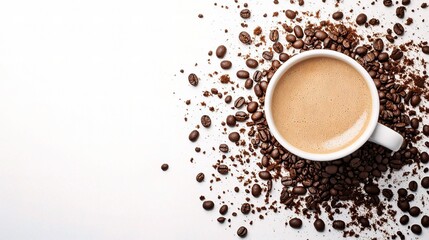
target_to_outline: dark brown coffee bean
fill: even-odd
[[[318,232],[323,232],[325,228],[325,224],[323,220],[321,219],[316,219],[313,224],[315,228]]]
[[[297,13],[294,11],[290,10],[286,10],[285,14],[287,18],[292,19],[294,19],[296,17]]]
[[[332,226],[334,229],[339,230],[344,230],[345,228],[345,222],[341,220],[334,220]]]
[[[251,17],[251,11],[248,9],[244,9],[240,11],[240,15],[243,19],[247,19]]]
[[[217,220],[219,223],[224,223],[226,219],[225,217],[218,217]]]
[[[416,224],[414,224],[411,226],[411,230],[414,234],[419,235],[422,233],[422,229],[420,225]]]
[[[378,38],[374,41],[373,46],[374,50],[379,51],[381,52],[384,48],[384,44],[382,39]]]
[[[411,1],[412,0],[402,0],[402,4],[405,5],[409,5]]]
[[[420,155],[421,162],[426,164],[427,163],[429,162],[429,154],[426,152],[422,152]]]
[[[270,173],[271,172],[265,171],[260,171],[259,174],[258,174],[261,179],[266,180],[270,180],[272,177]]]
[[[383,0],[383,2],[384,6],[389,7],[393,5],[392,0]]]
[[[422,187],[426,189],[429,188],[429,177],[425,176],[427,177],[424,177],[421,181],[421,183]]]
[[[219,146],[219,150],[224,153],[227,153],[229,150],[229,148],[227,144],[220,144]]]
[[[193,86],[197,86],[199,81],[199,80],[196,74],[192,73],[190,75],[189,73],[188,79],[189,83]]]
[[[235,118],[238,122],[242,122],[246,121],[249,117],[250,116],[246,113],[242,111],[237,111],[235,114]]]
[[[307,191],[305,187],[299,186],[297,186],[293,188],[292,191],[294,194],[301,195],[305,195]]]
[[[204,201],[202,206],[204,206],[202,207],[206,210],[212,210],[214,207],[214,202],[209,200],[205,201]]]
[[[269,61],[270,60],[273,58],[273,53],[268,51],[264,51],[262,56],[264,59]]]
[[[164,164],[161,165],[162,172],[163,171],[167,171],[169,167],[169,165],[164,163]]]
[[[247,106],[247,110],[249,113],[253,113],[257,111],[259,104],[257,102],[253,101],[251,102],[249,102]]]
[[[190,141],[194,142],[197,141],[198,137],[199,139],[199,132],[197,130],[193,130],[189,135],[189,137],[188,137]]]
[[[294,33],[297,38],[302,38],[304,36],[302,28],[298,25],[296,26],[295,26],[293,30],[294,30]]]
[[[401,215],[399,222],[403,225],[404,225],[408,224],[409,220],[409,217],[407,215],[403,215],[402,217]]]
[[[216,56],[221,59],[226,55],[227,49],[224,45],[221,45],[217,47],[216,52]]]
[[[227,166],[223,164],[222,164],[218,166],[217,170],[220,174],[224,175],[228,174],[229,170],[228,166]]]
[[[410,181],[408,185],[408,188],[412,191],[414,192],[417,191],[418,187],[418,183],[415,181]]]
[[[249,78],[245,81],[244,87],[247,89],[252,89],[253,85],[253,80]]]
[[[421,99],[419,95],[416,95],[412,96],[412,97],[410,102],[413,107],[416,107],[421,101]]]
[[[371,18],[368,22],[370,25],[375,26],[380,24],[380,21],[379,20],[375,18]]]
[[[423,125],[423,134],[427,136],[429,136],[429,125]]]
[[[243,226],[240,226],[237,231],[237,235],[242,238],[246,237],[247,233],[247,228]]]
[[[277,42],[279,38],[279,32],[276,30],[271,30],[269,36],[270,40],[274,42]]]
[[[400,197],[406,197],[408,193],[406,189],[404,188],[399,188],[397,192]]]
[[[238,142],[240,140],[240,136],[239,133],[235,132],[231,132],[233,133],[230,133],[228,137],[231,142]]]
[[[298,40],[294,42],[292,46],[297,49],[301,49],[304,45],[304,42],[302,40]]]
[[[421,225],[426,228],[428,228],[429,226],[429,217],[428,215],[424,215],[421,219]]]
[[[356,19],[356,23],[359,25],[362,25],[366,23],[367,22],[367,18],[366,14],[362,13],[358,15]]]
[[[262,189],[259,184],[254,184],[252,187],[251,192],[254,197],[259,197],[261,195]]]
[[[302,226],[302,220],[298,218],[293,218],[289,220],[289,224],[292,228],[296,229],[300,229]]]
[[[203,115],[201,118],[201,124],[205,127],[207,128],[211,126],[211,118],[207,115]]]
[[[423,46],[422,48],[422,52],[426,54],[429,54],[429,46]]]
[[[365,56],[367,53],[367,48],[362,46],[361,47],[357,47],[355,51],[356,51],[357,54],[361,56]]]
[[[393,29],[395,33],[396,34],[400,36],[404,34],[404,28],[400,23],[396,23],[393,27]]]
[[[317,39],[322,40],[326,39],[328,36],[326,32],[318,30],[319,31],[316,31],[315,35]]]
[[[419,120],[416,118],[412,118],[410,122],[411,127],[414,129],[418,129],[419,125]]]
[[[285,53],[281,53],[279,56],[279,60],[282,62],[288,61],[287,60],[291,57],[289,55]]]
[[[244,44],[250,45],[252,42],[252,40],[250,36],[247,32],[243,31],[241,32],[240,32],[239,36],[239,40]]]
[[[258,71],[255,71],[253,75],[253,79],[255,82],[259,82],[262,78],[263,77],[263,73],[261,71],[257,70]]]
[[[383,52],[378,55],[378,59],[380,62],[384,62],[388,60],[389,56],[386,52]]]
[[[341,20],[343,17],[343,12],[337,11],[339,12],[336,12],[332,14],[332,18],[335,20]]]
[[[382,195],[388,199],[389,201],[393,196],[393,194],[392,190],[388,189],[383,189],[382,191]]]
[[[234,116],[232,115],[228,115],[226,119],[226,122],[228,126],[233,127],[236,125],[236,120]]]
[[[238,72],[237,70],[236,76],[241,79],[245,79],[249,78],[249,72],[245,70],[239,70]]]
[[[372,185],[368,184],[364,186],[364,189],[367,194],[372,195],[379,195],[380,191],[379,187],[375,185]]]
[[[338,167],[335,165],[329,165],[325,167],[325,171],[329,174],[332,174],[330,175],[337,173]]]
[[[251,119],[255,122],[256,122],[262,119],[264,115],[263,112],[258,111],[254,113],[253,113],[251,117]]]
[[[287,34],[286,36],[286,40],[291,43],[294,43],[296,40],[296,36],[292,34]]]
[[[397,205],[399,208],[400,209],[404,212],[407,212],[409,210],[410,206],[408,201],[406,200],[399,200]]]
[[[406,8],[403,6],[399,6],[401,7],[397,7],[396,10],[396,16],[399,18],[404,18]]]
[[[232,96],[229,95],[225,97],[225,103],[229,104],[229,102],[230,104],[232,100]]]
[[[239,109],[244,106],[246,101],[244,97],[239,97],[239,99],[238,97],[234,103],[234,106]]]
[[[397,60],[401,59],[403,56],[403,52],[400,50],[396,48],[392,50],[392,54],[391,52],[390,58],[396,61]]]
[[[414,217],[416,217],[421,214],[419,213],[421,212],[419,207],[415,206],[411,207],[409,210],[409,214]]]
[[[228,206],[226,205],[222,205],[220,209],[219,208],[219,212],[221,215],[225,215],[228,211]]]
[[[273,44],[273,50],[277,53],[282,53],[284,48],[283,49],[283,45],[279,42],[277,42]]]
[[[360,217],[358,220],[361,226],[365,228],[370,227],[370,224],[368,218],[364,217]]]
[[[220,65],[222,69],[227,70],[231,68],[232,66],[232,62],[228,60],[224,60],[220,62]]]
[[[196,177],[196,181],[199,182],[205,181],[204,180],[205,176],[204,173],[198,173]]]
[[[259,62],[254,59],[249,58],[249,59],[246,60],[246,63],[247,67],[252,68],[257,68],[259,64],[257,63]]]
[[[250,213],[251,209],[251,207],[249,203],[243,203],[240,210],[241,210],[242,213],[246,215]]]
[[[256,84],[254,87],[254,92],[257,97],[262,97],[264,93],[263,92],[262,88],[261,88],[260,84]]]

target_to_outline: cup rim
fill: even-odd
[[[352,153],[362,146],[370,137],[377,125],[379,113],[379,101],[378,92],[373,80],[367,71],[354,59],[342,53],[336,51],[323,49],[318,49],[316,50],[310,50],[296,55],[292,57],[281,66],[275,73],[269,82],[265,97],[265,116],[270,130],[279,143],[290,152],[298,156],[309,160],[322,161],[326,161],[335,160],[346,156]],[[372,103],[371,117],[366,128],[360,137],[350,145],[338,151],[330,153],[313,153],[304,151],[292,145],[285,140],[279,132],[273,120],[271,108],[273,93],[278,82],[286,71],[296,64],[305,60],[316,57],[327,57],[336,59],[344,62],[348,64],[358,71],[363,77],[370,91]]]

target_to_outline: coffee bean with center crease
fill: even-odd
[[[414,234],[419,235],[422,233],[422,229],[420,225],[416,224],[414,224],[411,226],[411,230]]]
[[[228,166],[227,166],[223,164],[222,164],[218,166],[217,170],[220,174],[224,175],[228,174],[229,170]]]
[[[198,84],[198,80],[199,82],[197,75],[193,73],[191,73],[190,75],[189,73],[188,79],[189,83],[193,86],[197,86]]]
[[[257,102],[253,101],[251,102],[249,102],[247,106],[247,110],[249,113],[253,113],[257,111],[259,104]]]
[[[382,191],[382,195],[388,199],[389,201],[393,196],[394,195],[392,190],[388,189],[383,189]]]
[[[403,6],[399,6],[401,7],[397,7],[396,10],[396,16],[399,18],[404,18],[406,8]]]
[[[392,50],[392,54],[391,52],[390,58],[396,61],[397,60],[401,59],[403,56],[403,52],[400,50],[396,48]]]
[[[303,35],[303,31],[302,28],[298,25],[296,25],[293,30],[294,30],[295,36],[298,38],[302,38],[304,34]]]
[[[400,36],[404,34],[404,28],[400,23],[396,23],[395,25],[394,23],[393,29],[396,34]]]
[[[409,217],[407,215],[403,215],[402,217],[401,215],[399,222],[403,225],[404,225],[408,224],[409,220]]]
[[[292,191],[294,194],[301,195],[305,195],[307,191],[305,187],[299,186],[297,186],[293,188]]]
[[[202,206],[204,206],[202,207],[206,210],[212,210],[214,207],[214,202],[209,200],[205,201],[204,201]]]
[[[249,78],[249,72],[245,70],[239,70],[238,72],[237,70],[236,76],[241,79],[245,79]]]
[[[263,77],[263,73],[261,71],[257,70],[258,71],[255,71],[253,75],[253,79],[255,82],[259,82],[262,78]]]
[[[236,121],[235,116],[231,115],[228,115],[226,119],[226,122],[228,126],[233,127],[236,125]]]
[[[426,189],[429,188],[429,177],[425,176],[427,177],[424,177],[421,181],[421,183],[422,187]]]
[[[247,228],[243,226],[242,226],[240,227],[239,227],[237,231],[237,235],[242,238],[246,237],[247,233]]]
[[[325,224],[323,220],[321,219],[316,219],[313,224],[315,228],[318,232],[323,232],[325,228]]]
[[[363,56],[367,54],[367,50],[369,50],[365,47],[361,46],[359,47],[357,47],[355,51],[358,55]]]
[[[382,51],[384,48],[384,44],[382,39],[378,38],[374,41],[373,46],[374,50],[378,51]]]
[[[204,180],[205,176],[204,173],[198,173],[196,177],[196,181],[199,182],[205,181]]]
[[[392,0],[383,0],[383,2],[384,6],[389,7],[393,5]]]
[[[239,36],[239,40],[244,44],[250,45],[252,42],[252,40],[250,36],[247,32],[243,31],[241,32],[240,32]]]
[[[225,217],[218,217],[217,220],[219,223],[224,223],[226,219]]]
[[[246,215],[250,213],[251,209],[251,207],[249,203],[243,203],[240,210],[241,210],[242,213]]]
[[[249,117],[249,115],[243,111],[237,111],[235,114],[235,118],[238,122],[242,122],[246,121]]]
[[[258,61],[257,61],[254,59],[250,58],[246,60],[246,66],[250,68],[257,68],[258,66]]]
[[[367,21],[367,15],[363,13],[362,13],[358,15],[356,19],[356,23],[359,25],[362,25],[366,23]]]
[[[230,133],[228,137],[231,142],[238,142],[240,140],[240,136],[239,133],[235,132],[231,132],[233,133]]]
[[[428,228],[429,226],[429,217],[428,215],[424,215],[421,219],[421,223],[423,227]]]
[[[234,106],[239,109],[244,106],[246,102],[245,103],[245,98],[243,97],[239,97],[239,99],[238,97],[234,103]]]
[[[292,46],[297,49],[301,49],[304,45],[304,41],[300,40],[298,40],[294,42]]]
[[[219,150],[224,153],[227,153],[229,150],[229,148],[227,144],[220,144],[219,146]]]
[[[345,222],[341,220],[334,220],[332,224],[332,227],[337,230],[344,230],[345,228]]]
[[[248,9],[244,9],[240,11],[240,15],[243,19],[247,19],[251,17],[251,11]]]
[[[343,18],[343,12],[339,11],[336,12],[332,14],[332,18],[335,20],[339,20]]]
[[[226,55],[227,49],[224,45],[221,45],[217,47],[216,52],[216,56],[221,59]]]
[[[226,205],[222,205],[220,209],[219,208],[219,212],[221,215],[225,215],[228,211],[228,206]]]
[[[231,68],[232,66],[232,62],[228,60],[224,60],[220,62],[220,65],[222,69],[227,70]]]
[[[259,174],[258,174],[261,179],[266,180],[270,180],[272,177],[270,173],[271,172],[265,171],[260,171]]]
[[[197,130],[193,130],[189,135],[189,137],[188,137],[190,141],[194,142],[197,141],[198,137],[199,139],[199,132]]]
[[[289,224],[292,228],[296,229],[300,229],[302,226],[302,220],[298,218],[293,218],[289,220]]]
[[[273,50],[277,53],[282,53],[284,48],[283,49],[283,45],[279,42],[277,42],[273,44]]]
[[[414,206],[409,209],[409,214],[414,217],[418,217],[416,216],[420,215],[420,208],[416,206]]]
[[[262,56],[264,59],[269,61],[270,60],[273,58],[273,53],[269,51],[264,51],[262,55]]]
[[[271,30],[269,36],[270,40],[274,42],[277,42],[279,38],[279,32],[276,30]]]
[[[296,16],[298,14],[294,11],[287,9],[289,10],[286,10],[285,14],[287,18],[292,19],[294,19]]]
[[[205,127],[207,128],[211,126],[211,118],[207,115],[203,115],[201,118],[201,124]]]
[[[262,189],[260,185],[258,184],[254,184],[252,187],[251,192],[254,197],[259,197],[261,195]]]

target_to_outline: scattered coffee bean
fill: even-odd
[[[240,140],[240,136],[239,133],[235,132],[231,132],[233,133],[230,133],[228,137],[231,142],[238,142]]]
[[[235,116],[231,115],[228,115],[226,119],[226,122],[228,126],[233,127],[236,125],[236,120]]]
[[[242,238],[246,237],[247,233],[247,228],[243,226],[240,226],[237,231],[237,235]]]
[[[406,8],[403,6],[399,6],[401,7],[397,7],[396,10],[396,16],[399,18],[404,18]]]
[[[393,196],[393,191],[389,189],[383,189],[382,191],[382,195],[388,199],[389,201]]]
[[[271,30],[269,36],[270,40],[274,42],[277,42],[279,38],[279,32],[276,30]]]
[[[405,5],[409,5],[411,1],[412,0],[402,0],[402,4]]]
[[[253,113],[251,117],[251,119],[255,122],[256,122],[262,119],[264,115],[263,112],[259,111],[258,111],[254,113]]]
[[[328,36],[326,32],[318,30],[319,31],[316,31],[315,35],[317,39],[322,40],[326,39]]]
[[[196,177],[196,181],[199,182],[205,181],[204,180],[205,176],[204,173],[198,173]]]
[[[378,55],[378,59],[380,62],[384,62],[388,60],[389,56],[386,52],[383,52]]]
[[[325,171],[329,174],[332,174],[330,175],[337,173],[338,167],[335,165],[329,165],[325,167]]]
[[[280,61],[283,62],[287,61],[290,57],[288,54],[284,53],[280,53],[279,58]]]
[[[384,48],[384,44],[382,39],[378,38],[374,41],[373,46],[374,50],[378,51],[382,51]]]
[[[264,59],[269,61],[270,60],[273,58],[273,53],[268,51],[264,51],[262,56]]]
[[[429,188],[429,177],[427,176],[425,177],[421,180],[421,183],[422,187],[426,189]]]
[[[368,22],[370,25],[375,26],[380,24],[380,21],[379,20],[375,18],[371,18]]]
[[[246,60],[246,63],[247,67],[252,68],[257,68],[259,64],[257,63],[259,62],[254,59],[249,58],[249,59]]]
[[[251,102],[249,102],[247,106],[247,110],[249,113],[253,113],[257,111],[259,104],[257,102],[253,101]]]
[[[429,54],[429,46],[423,46],[422,48],[422,52],[426,54]]]
[[[220,174],[224,175],[228,174],[229,170],[228,166],[227,166],[223,164],[222,164],[218,166],[217,170]]]
[[[241,210],[242,213],[246,215],[250,213],[251,209],[251,207],[249,203],[243,203],[240,210]]]
[[[400,36],[404,34],[404,28],[400,23],[396,23],[393,27],[393,29],[395,33],[396,34]]]
[[[285,12],[287,18],[292,19],[294,19],[296,17],[297,13],[294,11],[290,10],[286,10],[286,14]]]
[[[207,115],[203,115],[201,118],[201,124],[205,127],[207,128],[211,126],[211,118]]]
[[[429,125],[423,125],[423,134],[427,136],[429,136]]]
[[[239,99],[238,97],[234,103],[234,106],[239,109],[245,105],[246,101],[244,97],[239,97]]]
[[[420,225],[414,224],[411,226],[411,230],[414,234],[419,235],[422,233],[422,229]]]
[[[410,181],[408,186],[410,190],[414,192],[417,191],[418,185],[419,184],[415,181]]]
[[[190,141],[194,142],[197,141],[198,137],[199,139],[199,132],[197,130],[193,130],[189,135],[189,137],[188,137]]]
[[[372,185],[368,184],[366,185],[365,185],[364,189],[366,193],[368,193],[370,195],[379,195],[380,191],[379,187],[375,185]]]
[[[418,217],[416,216],[420,215],[420,208],[416,206],[414,206],[409,209],[409,214],[414,217]]]
[[[232,62],[228,60],[224,60],[220,62],[220,65],[222,69],[227,70],[231,68],[232,66]]]
[[[424,215],[421,219],[421,225],[426,228],[428,228],[429,226],[429,217],[428,215]]]
[[[356,19],[356,23],[359,25],[362,25],[366,23],[367,21],[367,15],[363,13],[362,13],[358,15]]]
[[[252,40],[250,36],[247,32],[243,31],[241,32],[240,32],[239,36],[239,40],[244,44],[250,45],[252,42]]]
[[[229,104],[229,102],[230,104],[232,100],[232,96],[229,95],[225,97],[225,103]]]
[[[300,186],[297,186],[293,188],[292,191],[294,194],[301,195],[305,195],[307,191],[308,190],[304,187]]]
[[[284,49],[282,44],[279,42],[277,42],[273,44],[273,50],[277,53],[282,53]]]
[[[239,70],[238,72],[237,70],[236,76],[241,79],[245,79],[249,78],[249,72],[245,70]]]
[[[337,11],[339,12],[336,12],[332,14],[332,18],[335,20],[341,20],[343,17],[343,12]]]
[[[296,25],[293,30],[296,37],[298,38],[302,38],[304,34],[303,35],[303,31],[302,28],[298,25]]]
[[[247,19],[251,17],[251,11],[248,9],[244,9],[240,11],[240,15],[243,19]]]
[[[345,222],[341,220],[334,220],[332,226],[334,229],[339,230],[344,230],[345,228]]]
[[[422,163],[428,163],[429,161],[429,154],[426,152],[422,152],[420,155],[420,159]]]
[[[219,223],[224,223],[226,219],[225,217],[218,217],[217,220]]]
[[[262,78],[263,77],[263,73],[261,71],[257,70],[258,71],[255,71],[253,75],[253,79],[255,82],[259,82]]]
[[[229,151],[229,148],[227,144],[220,144],[219,149],[221,152],[226,153]]]
[[[416,95],[412,96],[412,97],[410,102],[413,107],[416,107],[421,101],[421,99],[419,95]]]
[[[325,224],[323,220],[321,219],[317,219],[313,222],[315,223],[313,224],[315,228],[318,232],[323,232],[325,228]]]
[[[228,211],[228,206],[224,204],[224,206],[223,204],[219,210],[219,212],[221,215],[225,215]]]
[[[297,49],[301,49],[304,45],[304,42],[302,40],[298,40],[294,42],[292,46]]]
[[[189,83],[193,86],[197,86],[199,81],[197,75],[193,73],[191,73],[190,75],[189,73],[188,79]]]
[[[259,174],[258,174],[261,179],[266,180],[270,180],[272,177],[270,173],[271,172],[265,171],[260,171]]]
[[[409,220],[409,217],[407,215],[403,215],[403,217],[402,215],[399,221],[402,225],[404,225],[408,224]]]
[[[383,0],[383,2],[384,6],[389,7],[393,5],[392,0]]]
[[[360,217],[359,220],[358,220],[361,225],[361,226],[365,228],[370,227],[370,224],[368,218],[364,217]]]
[[[394,61],[401,59],[403,56],[403,52],[400,50],[396,48],[394,50],[393,48],[391,55],[390,54],[391,59],[396,60]]]
[[[367,54],[367,48],[362,46],[358,47],[357,46],[356,50],[355,50],[358,55],[363,56]]]
[[[217,47],[216,52],[216,56],[221,59],[226,55],[227,49],[224,45],[221,45]]]
[[[259,184],[254,184],[252,187],[251,192],[254,197],[259,197],[261,195],[262,189]]]
[[[409,210],[410,206],[408,201],[406,200],[399,200],[398,202],[398,206],[403,212],[407,212]]]
[[[167,171],[169,167],[169,165],[164,163],[164,164],[161,165],[162,172],[163,171]]]
[[[214,202],[209,200],[205,201],[204,201],[202,206],[204,206],[202,207],[206,210],[212,210],[214,207]]]
[[[419,120],[416,118],[412,118],[410,124],[413,129],[418,129],[419,125]]]
[[[292,228],[296,229],[300,229],[302,226],[302,220],[298,218],[293,218],[289,220],[289,224]]]

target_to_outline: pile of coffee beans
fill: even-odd
[[[400,215],[399,224],[408,225],[410,216],[421,218],[421,224],[413,224],[408,229],[418,236],[429,224],[429,217],[415,203],[419,197],[416,192],[420,187],[429,189],[429,177],[420,178],[420,182],[411,179],[406,186],[394,192],[392,186],[383,189],[378,183],[380,178],[391,178],[391,171],[398,171],[409,165],[415,167],[414,173],[404,173],[404,176],[416,175],[419,168],[429,171],[424,165],[429,162],[428,151],[418,145],[422,143],[428,147],[429,126],[422,117],[429,112],[424,102],[429,99],[427,73],[413,68],[418,62],[426,64],[422,58],[415,62],[409,53],[429,54],[429,47],[426,42],[417,43],[413,41],[394,46],[394,41],[407,31],[401,23],[396,23],[383,34],[376,33],[363,37],[358,29],[381,23],[379,19],[369,18],[364,12],[332,12],[332,19],[322,20],[313,23],[302,20],[310,13],[286,9],[284,13],[286,20],[274,26],[269,26],[265,29],[259,26],[252,32],[245,29],[239,31],[233,48],[245,46],[259,53],[258,57],[245,56],[243,60],[247,69],[239,69],[233,73],[230,69],[236,64],[227,59],[231,56],[242,56],[241,52],[220,44],[215,51],[215,57],[221,62],[217,73],[220,77],[219,86],[230,84],[232,90],[239,88],[248,89],[249,96],[235,95],[235,91],[223,92],[213,88],[204,92],[203,98],[214,96],[225,100],[218,105],[227,112],[233,109],[236,113],[223,116],[221,133],[225,133],[225,141],[212,148],[219,151],[220,159],[213,165],[218,174],[209,182],[216,183],[224,176],[234,176],[242,182],[248,194],[255,198],[264,196],[266,206],[258,207],[249,203],[250,196],[243,203],[239,203],[241,215],[258,214],[260,219],[264,218],[263,212],[276,212],[286,208],[305,217],[314,218],[313,228],[321,233],[327,228],[345,232],[344,236],[360,237],[356,229],[364,231],[378,228],[386,223],[385,216],[395,217]],[[380,100],[379,122],[393,129],[402,135],[405,140],[400,150],[394,153],[378,145],[369,142],[350,155],[330,162],[310,161],[291,154],[274,138],[267,124],[264,111],[265,93],[272,77],[278,68],[296,54],[314,49],[327,49],[340,52],[354,59],[366,69],[376,85]],[[409,1],[402,1],[402,4],[384,0],[383,4],[387,7],[397,6],[395,14],[399,19],[407,16]],[[249,19],[256,14],[245,3],[238,16],[243,20]],[[210,128],[213,122],[209,115],[191,116],[199,121],[204,128]],[[286,225],[298,230],[304,223],[300,217],[286,219]],[[189,134],[189,141],[198,143],[200,134],[209,134],[203,129],[194,129]],[[403,239],[406,228],[396,231],[384,231],[386,237]],[[222,204],[219,209],[220,216],[217,221],[224,224],[229,205]],[[203,80],[193,73],[188,76],[188,83],[195,88]],[[347,222],[334,217],[347,208],[351,221]],[[204,200],[203,209],[210,210],[216,208],[213,200]],[[246,226],[239,226],[237,236],[244,237],[249,233]],[[279,199],[273,199],[271,192],[280,185],[281,193]],[[238,169],[240,165],[245,168],[243,175],[232,174],[232,169]],[[196,182],[204,182],[204,173],[196,175]],[[240,155],[229,155],[231,149],[239,149]],[[368,209],[365,213],[357,210],[362,206]],[[322,212],[327,215],[329,219],[321,219]],[[397,206],[402,212],[395,212],[393,205]],[[222,115],[222,109],[216,112],[212,115]],[[250,161],[251,156],[260,160],[256,162]],[[233,192],[239,192],[240,188],[236,187]],[[344,20],[346,14],[350,22]],[[277,11],[272,16],[279,16]],[[238,213],[232,212],[233,218]]]

